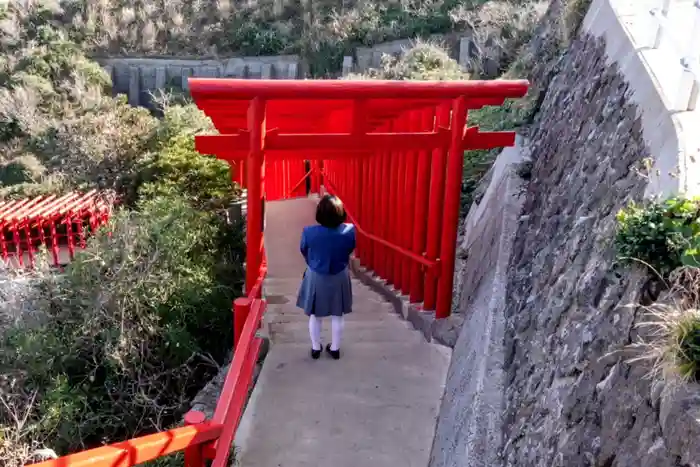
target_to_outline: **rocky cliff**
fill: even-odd
[[[506,465],[549,466],[634,466],[651,457],[652,446],[663,459],[663,439],[643,366],[632,368],[621,361],[620,350],[631,342],[633,327],[639,313],[635,307],[619,308],[637,301],[645,276],[615,267],[615,252],[611,245],[617,211],[630,199],[641,199],[647,182],[636,169],[643,158],[648,156],[636,107],[629,100],[631,91],[614,64],[607,63],[603,41],[586,36],[574,42],[549,86],[529,145],[533,160],[532,176],[525,197],[524,213],[513,248],[506,290],[506,363],[504,439],[503,457]],[[662,466],[658,459],[647,465]]]
[[[700,446],[700,388],[693,386],[670,387],[646,377],[650,368],[642,363],[630,364],[627,346],[634,341],[645,310],[636,305],[647,299],[648,279],[646,272],[617,265],[613,244],[616,212],[631,200],[642,200],[649,181],[641,162],[651,156],[641,112],[633,98],[635,92],[615,62],[608,57],[604,40],[584,33],[570,44],[565,54],[537,73],[546,80],[538,113],[520,157],[532,163],[526,175],[522,166],[516,170],[527,180],[519,194],[513,192],[510,204],[523,203],[505,272],[496,267],[484,268],[492,248],[502,249],[503,233],[485,225],[504,222],[500,209],[481,219],[479,229],[494,234],[499,241],[480,241],[464,246],[466,259],[459,274],[462,278],[461,310],[465,315],[464,327],[456,343],[430,466],[547,467],[676,467],[698,465]],[[493,201],[487,192],[477,209]]]

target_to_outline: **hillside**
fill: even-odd
[[[44,447],[62,454],[164,428],[178,422],[189,407],[189,401],[226,360],[232,344],[231,301],[241,293],[244,249],[241,225],[227,223],[223,211],[240,196],[240,188],[232,184],[227,164],[200,156],[193,148],[192,134],[212,130],[211,122],[193,106],[162,102],[162,119],[127,104],[123,97],[113,97],[108,75],[85,54],[84,44],[73,42],[68,31],[58,26],[49,11],[40,5],[12,3],[3,12],[0,65],[0,197],[4,199],[100,188],[106,199],[118,203],[108,228],[96,232],[61,275],[41,263],[33,271],[0,270],[0,465],[16,467],[45,455]],[[219,337],[214,343],[209,339],[213,329]]]
[[[265,0],[255,2],[222,0],[126,1],[121,0],[90,2],[83,0],[40,1],[41,21],[51,21],[55,27],[65,32],[67,40],[80,44],[91,57],[148,57],[213,58],[221,57],[296,54],[302,56],[314,76],[325,76],[340,71],[343,56],[351,53],[355,47],[372,45],[396,39],[423,37],[438,33],[447,36],[466,33],[474,36],[474,56],[491,55],[512,57],[517,48],[527,40],[534,24],[543,11],[546,1],[520,0],[448,0],[371,2]],[[13,36],[22,31],[23,23],[35,21],[29,15],[19,15],[5,20],[1,27],[4,35]]]

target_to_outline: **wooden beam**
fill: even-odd
[[[334,151],[341,150],[348,153],[382,150],[430,150],[448,146],[450,139],[450,130],[440,127],[437,132],[413,133],[371,133],[363,135],[356,135],[339,133],[301,134],[281,134],[275,130],[269,130],[265,136],[264,145],[266,152],[285,151],[297,152],[302,151]],[[203,135],[194,137],[196,148],[200,153],[216,155],[228,160],[235,159],[238,153],[247,152],[249,148],[249,135],[246,130],[234,135]]]
[[[467,128],[462,141],[463,147],[462,145],[463,150],[492,149],[502,147],[513,146],[515,142],[515,132],[480,132],[478,126],[476,126]]]
[[[462,96],[467,98],[502,97],[518,98],[526,95],[528,82],[523,80],[455,81],[399,81],[377,80],[356,81],[348,80],[256,80],[234,79],[193,78],[188,80],[190,92],[196,103],[202,100],[238,100],[259,97],[265,99],[311,99],[315,100],[334,99],[348,100],[380,98],[405,99],[450,99]]]

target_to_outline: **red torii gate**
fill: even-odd
[[[358,245],[358,257],[365,264],[429,311],[435,309],[438,319],[450,314],[464,151],[514,145],[514,132],[480,132],[478,127],[466,128],[468,110],[490,105],[502,105],[505,99],[525,96],[528,86],[527,81],[440,81],[250,80],[193,78],[189,80],[189,88],[196,105],[210,117],[220,135],[196,136],[196,147],[201,153],[214,155],[232,164],[233,178],[248,188],[248,211],[246,293],[250,293],[264,269],[262,223],[264,198],[277,199],[292,196],[306,178],[311,177],[313,190],[319,187],[322,173],[324,188],[342,197],[361,235]],[[265,172],[279,163],[292,164],[274,172],[276,177],[265,184]],[[303,167],[310,160],[312,169],[307,172]],[[416,210],[410,216],[404,209]]]

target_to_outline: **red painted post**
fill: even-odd
[[[464,153],[463,146],[464,128],[466,123],[467,111],[466,99],[459,96],[454,102],[451,120],[451,141],[448,153],[444,211],[441,237],[441,273],[438,284],[438,291],[436,309],[436,319],[447,318],[451,312],[457,233],[459,221],[460,201]]]
[[[197,444],[195,445],[189,446],[185,449],[184,456],[185,457],[184,462],[185,467],[205,467],[205,461],[203,453],[203,444]],[[185,414],[184,420],[185,426],[190,426],[202,424],[206,421],[206,415],[199,411],[190,411]]]
[[[399,166],[398,162],[399,156],[395,151],[389,151],[388,155],[389,161],[389,166],[387,182],[389,186],[389,193],[385,219],[386,225],[386,232],[381,236],[391,242],[395,242],[396,230],[397,232],[398,200],[399,195],[398,188],[399,175],[398,174]],[[386,247],[385,252],[387,259],[387,264],[386,277],[387,283],[398,289],[397,276],[395,273],[396,257],[396,253]],[[390,131],[394,131],[398,126],[397,122],[392,122]]]
[[[403,246],[403,242],[405,235],[405,230],[409,228],[406,216],[406,195],[407,157],[408,155],[406,151],[402,151],[394,156],[398,158],[397,165],[398,169],[396,182],[397,186],[397,197],[394,206],[396,217],[394,235],[391,241],[396,245]],[[395,281],[394,286],[397,291],[405,292],[405,287],[403,271],[408,259],[398,253],[394,255],[394,269]],[[405,131],[408,127],[408,119],[406,115],[402,115],[399,121],[399,126],[398,131]]]
[[[375,182],[378,186],[380,190],[381,209],[378,210],[378,214],[375,221],[378,228],[376,235],[382,238],[388,239],[391,230],[390,225],[391,199],[391,170],[392,166],[391,159],[391,152],[385,150],[381,155],[381,169]],[[378,246],[379,258],[378,263],[381,268],[379,271],[381,277],[388,281],[390,272],[391,256],[391,251],[383,245]],[[391,131],[393,124],[387,126],[387,131]]]
[[[261,251],[263,238],[262,231],[263,215],[262,210],[264,169],[263,171],[265,128],[265,110],[266,104],[261,98],[255,98],[250,101],[248,112],[248,129],[250,133],[250,149],[248,157],[246,180],[248,186],[247,203],[247,234],[246,267],[246,278],[245,282],[246,294],[249,294],[259,277],[262,263]]]
[[[358,203],[360,220],[358,221],[365,229],[369,228],[369,223],[368,214],[372,200],[368,194],[369,186],[367,182],[367,175],[369,171],[369,159],[357,159],[357,170],[359,186],[358,191]],[[369,248],[367,240],[361,236],[357,236],[358,251],[357,256],[361,265],[366,267],[369,256]]]
[[[247,297],[240,297],[235,299],[233,306],[234,341],[234,349],[238,346],[239,340],[244,326],[251,308],[251,300]]]
[[[376,193],[376,185],[374,181],[379,159],[379,155],[374,151],[364,162],[366,169],[364,175],[365,179],[364,186],[366,187],[367,199],[367,204],[365,210],[366,225],[364,226],[367,231],[371,233],[376,233],[376,227],[375,220],[377,205],[381,202]],[[370,269],[376,271],[377,266],[376,245],[372,240],[365,240],[365,253],[366,259],[364,264]]]
[[[273,162],[265,159],[264,163],[266,171],[266,175],[268,178],[268,182],[266,185],[266,195],[269,199],[274,200],[278,199],[277,187],[276,180],[278,179],[277,174],[277,166],[276,168],[277,161]]]
[[[4,225],[0,225],[0,250],[2,254],[2,259],[4,260],[8,260],[9,256],[9,252],[7,246],[7,242],[5,238],[5,232]]]
[[[320,193],[321,177],[321,161],[314,160],[310,163],[313,171],[312,176],[312,193]]]
[[[363,179],[362,160],[354,159],[353,164],[354,206],[354,211],[361,225],[365,225],[365,208],[367,202],[363,203],[363,190],[364,186]],[[357,244],[357,257],[361,259],[366,256],[364,238],[357,238],[356,242]]]
[[[431,167],[430,166],[430,154],[426,151],[420,151],[417,164],[416,197],[414,218],[416,221],[412,241],[412,251],[417,254],[424,254],[426,246],[426,237],[428,225],[428,211],[429,191]],[[423,268],[418,264],[412,264],[412,270],[410,303],[418,303],[422,301],[424,297],[424,279]],[[433,128],[434,110],[421,111],[420,131],[429,131]]]
[[[60,263],[59,256],[59,248],[58,237],[55,220],[51,219],[49,222],[49,227],[51,246],[52,256],[54,261],[54,265],[58,267]]]
[[[446,169],[445,170],[446,152],[442,149],[436,149],[432,153],[430,186],[429,191],[428,224],[426,246],[426,255],[428,259],[434,260],[438,259],[440,252],[440,234],[442,227],[442,222]],[[431,311],[435,309],[437,298],[437,274],[429,271],[426,275],[424,291],[424,310]],[[447,102],[438,107],[435,120],[435,127],[448,127],[450,120],[451,104]]]
[[[27,250],[30,268],[35,266],[34,249],[33,242],[31,237],[31,233],[28,222],[24,221],[24,234],[25,232]],[[85,247],[81,245],[83,248]]]
[[[405,226],[402,232],[403,236],[401,246],[411,251],[413,247],[413,238],[417,223],[423,222],[415,217],[416,193],[416,186],[418,155],[416,151],[409,151],[406,156],[405,204],[404,205]],[[414,286],[412,283],[412,271],[415,264],[411,259],[404,258],[402,269],[403,292],[409,295],[413,292]],[[415,132],[421,131],[421,113],[414,111],[409,114],[408,127],[408,131]]]

